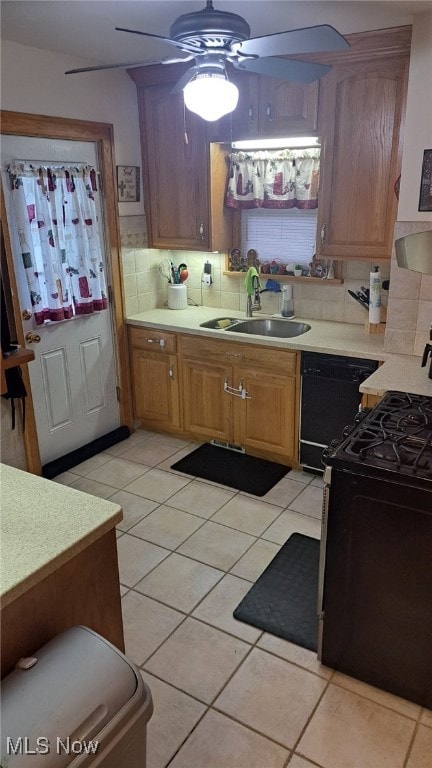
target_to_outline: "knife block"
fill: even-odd
[[[365,324],[365,332],[369,334],[381,334],[385,333],[386,324],[387,308],[381,304],[381,318],[380,323],[370,323],[368,320]]]

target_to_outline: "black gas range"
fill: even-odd
[[[432,397],[398,392],[388,392],[374,408],[359,413],[353,426],[347,425],[344,436],[345,440],[333,441],[325,453],[325,465],[359,473],[366,471],[373,476],[392,479],[386,472],[405,477],[405,483],[427,485],[432,481]]]
[[[389,391],[378,405],[357,417],[357,423],[346,428],[344,436],[328,448],[325,455],[324,494],[320,564],[319,605],[320,626],[319,655],[322,663],[427,707],[432,706],[432,397]]]

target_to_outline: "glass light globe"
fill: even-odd
[[[238,88],[221,74],[198,74],[196,78],[188,83],[184,89],[184,101],[187,108],[207,121],[214,121],[233,111],[237,105],[239,93]]]

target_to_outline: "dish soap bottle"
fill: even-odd
[[[292,295],[292,285],[282,285],[281,289],[280,308],[280,313],[282,317],[287,318],[294,318],[294,311]]]

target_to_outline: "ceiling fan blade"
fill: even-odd
[[[69,70],[64,73],[67,74],[74,74],[86,72],[119,68],[125,68],[141,66],[149,66],[163,64],[168,64],[186,62],[194,58],[192,55],[184,58],[169,58],[156,60],[136,61],[113,64],[99,65]]]
[[[327,73],[331,68],[330,66],[312,63],[273,57],[266,57],[255,59],[249,59],[242,61],[233,61],[234,67],[243,70],[281,79],[307,83],[315,81]]]
[[[198,46],[185,42],[181,42],[165,37],[156,34],[129,29],[125,28],[115,27],[116,30],[144,36],[153,38],[162,42],[167,43],[187,52],[194,53],[203,53],[203,47]]]
[[[190,68],[189,68],[173,87],[170,92],[170,94],[176,94],[181,92],[194,75],[198,73],[199,69],[195,66]]]
[[[289,55],[315,52],[339,50],[349,48],[349,44],[341,34],[330,25],[319,25],[311,27],[282,32],[246,40],[232,45],[231,49],[239,54],[256,55],[264,57],[268,56]]]

